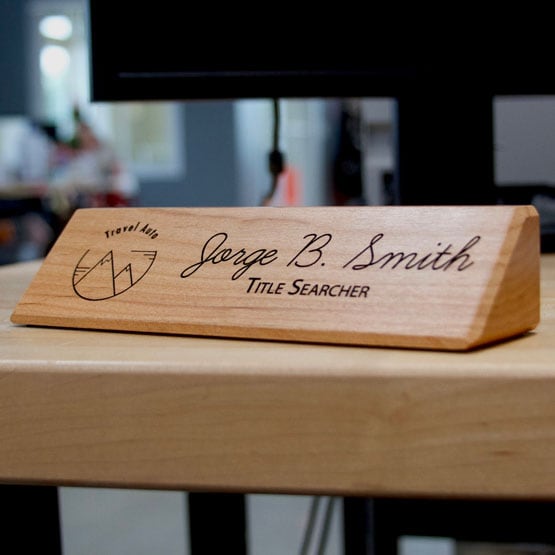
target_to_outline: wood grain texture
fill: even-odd
[[[32,285],[16,307],[12,320],[21,324],[311,342],[463,350],[526,332],[537,325],[539,317],[539,227],[537,211],[531,206],[482,207],[331,207],[309,208],[92,209],[77,212],[44,263]]]
[[[541,324],[531,333],[490,347],[462,353],[438,351],[322,345],[61,329],[13,325],[9,318],[15,304],[41,265],[34,262],[0,269],[0,481],[13,482],[199,490],[364,495],[409,495],[555,499],[555,255],[541,257]]]

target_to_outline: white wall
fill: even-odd
[[[326,204],[329,197],[329,146],[330,134],[335,130],[328,119],[330,100],[314,99],[299,100],[295,99],[280,100],[281,123],[279,147],[284,154],[286,165],[294,169],[299,178],[301,187],[300,198],[300,205],[317,205]],[[268,155],[272,148],[273,131],[274,125],[272,101],[268,100],[240,100],[235,102],[235,146],[238,166],[239,184],[239,203],[246,206],[259,205],[271,185],[271,178],[268,167]]]
[[[498,97],[494,102],[495,169],[496,183],[502,185],[527,183],[536,184],[555,184],[555,97]]]

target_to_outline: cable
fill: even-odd
[[[271,177],[271,183],[270,190],[263,199],[261,204],[264,206],[268,206],[271,202],[275,194],[277,187],[280,174],[283,172],[285,164],[283,153],[280,151],[279,146],[281,119],[279,99],[273,99],[273,123],[274,121],[273,133],[272,150],[270,151],[268,160]]]
[[[333,512],[334,506],[334,501],[335,501],[333,497],[329,497],[326,509],[324,520],[322,527],[319,545],[318,546],[317,555],[324,555],[327,545]]]
[[[311,501],[311,503],[308,517],[307,522],[303,536],[303,540],[299,554],[300,555],[307,555],[310,545],[316,521],[319,506],[320,498],[319,496],[314,496]]]
[[[308,555],[310,546],[314,533],[320,502],[322,498],[315,495],[312,499],[306,524],[301,547],[299,555]],[[319,555],[324,555],[327,548],[328,539],[334,510],[335,498],[331,497],[327,497],[327,503],[324,514],[316,553]]]

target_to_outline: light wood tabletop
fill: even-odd
[[[40,261],[0,267],[0,482],[8,483],[107,486],[166,489],[382,496],[448,496],[555,499],[555,255],[543,255],[541,273],[541,324],[530,334],[492,346],[464,353],[187,337],[18,326],[9,322],[13,309],[39,267]]]

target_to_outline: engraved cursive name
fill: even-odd
[[[215,265],[221,263],[230,262],[235,266],[240,266],[232,275],[231,279],[235,280],[241,277],[244,273],[257,264],[263,266],[270,264],[276,260],[278,252],[276,249],[256,249],[250,252],[244,248],[235,249],[224,245],[228,239],[228,234],[224,232],[220,232],[213,235],[206,241],[201,250],[201,256],[200,260],[184,269],[181,273],[181,278],[186,278],[192,275],[209,262]]]
[[[388,267],[393,270],[399,268],[407,270],[415,269],[420,270],[428,268],[432,270],[441,270],[445,271],[454,266],[459,271],[464,271],[474,264],[469,251],[480,241],[481,236],[474,236],[461,248],[457,251],[453,251],[453,246],[450,242],[447,246],[442,247],[442,243],[436,243],[440,250],[423,254],[416,252],[392,251],[381,254],[376,251],[376,244],[384,238],[384,233],[378,233],[371,238],[370,243],[348,261],[342,268],[350,268],[355,271],[362,270],[375,266],[381,269]]]
[[[383,233],[377,233],[370,239],[369,243],[348,260],[341,268],[356,271],[364,270],[373,267],[380,269],[421,270],[428,269],[433,271],[453,269],[460,272],[469,269],[474,263],[471,256],[471,250],[482,238],[477,234],[457,250],[452,243],[445,244],[437,242],[437,251],[423,252],[388,251],[382,248]],[[185,268],[180,274],[181,278],[186,278],[194,274],[208,263],[215,265],[226,263],[238,268],[231,275],[231,280],[237,280],[253,267],[270,265],[278,259],[278,250],[265,248],[249,249],[243,246],[237,247],[229,245],[229,235],[225,232],[219,232],[211,236],[203,245],[200,252],[200,259]],[[321,234],[309,233],[303,237],[305,244],[286,263],[287,268],[291,266],[301,269],[317,265],[325,267],[324,254],[332,239],[332,235],[328,233]],[[258,292],[274,293],[274,287],[271,281],[262,281],[259,277],[251,279],[247,293]],[[281,294],[281,288],[276,285],[275,294]]]

